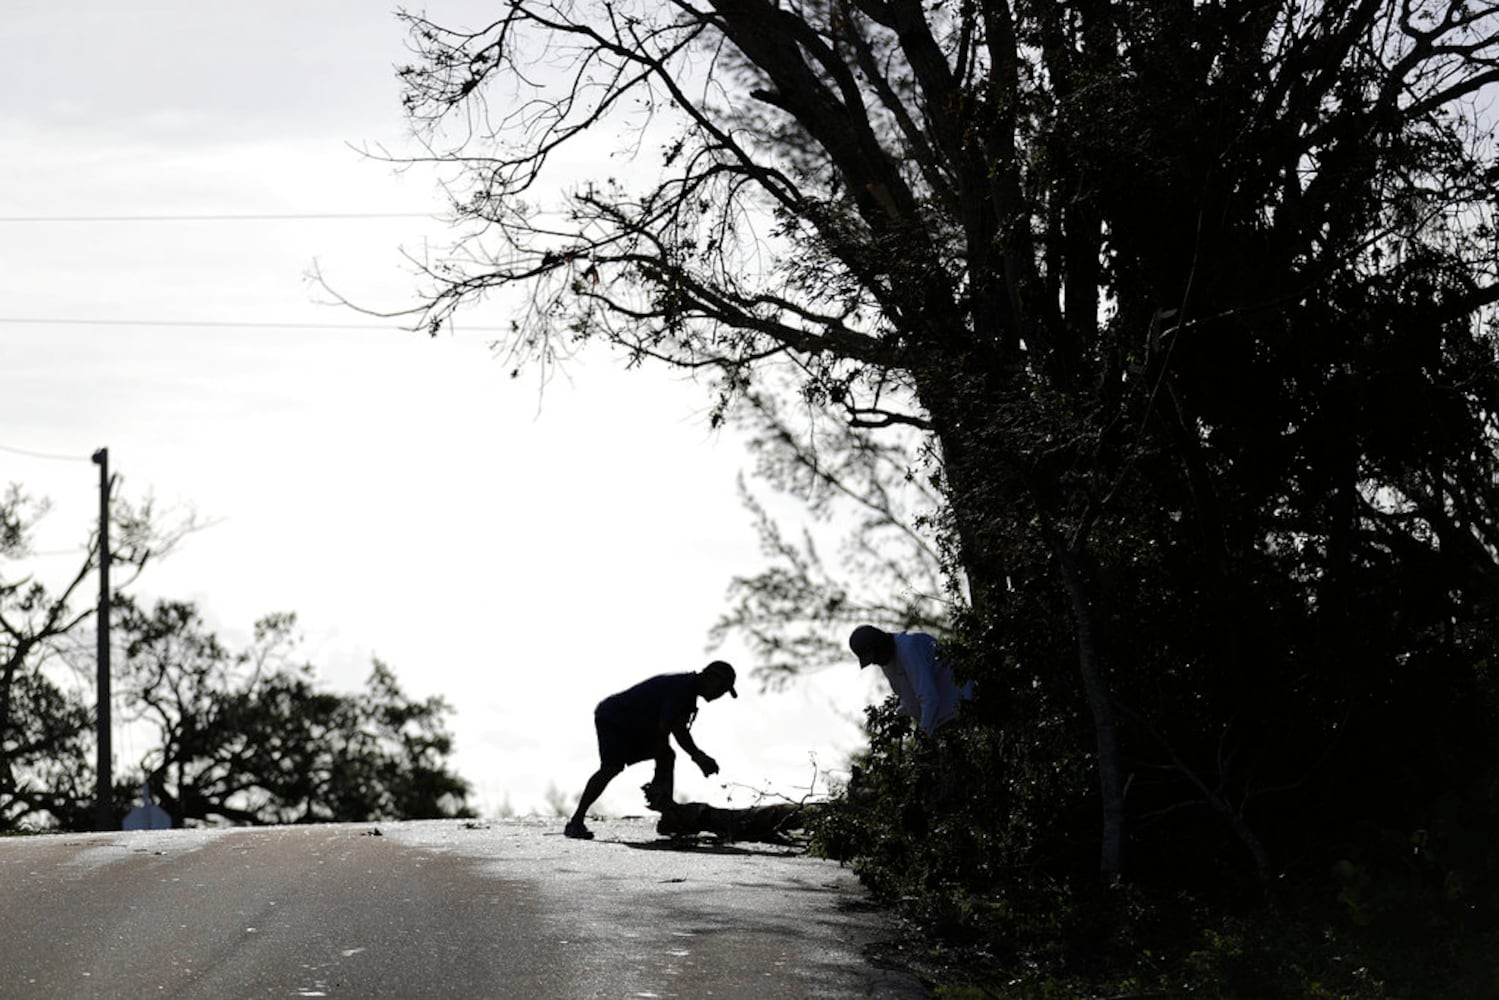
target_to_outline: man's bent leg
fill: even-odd
[[[625,767],[620,764],[601,764],[600,768],[589,778],[582,793],[576,810],[564,831],[567,836],[582,839],[591,838],[591,833],[587,831],[584,822],[588,810],[602,794],[609,784]]]

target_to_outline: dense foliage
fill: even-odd
[[[115,720],[149,735],[141,759],[118,767],[112,787],[116,824],[140,801],[143,784],[179,826],[212,823],[254,824],[468,816],[468,784],[447,766],[454,745],[445,720],[451,709],[439,698],[411,700],[388,667],[377,661],[363,690],[347,696],[324,690],[310,664],[294,662],[294,616],[277,614],[258,622],[250,648],[233,653],[211,632],[193,604],[164,601],[145,611],[123,595],[117,595],[112,629],[119,656],[114,665],[114,693],[124,712]],[[78,570],[57,594],[35,580],[3,572],[28,556],[30,531],[47,507],[13,487],[0,501],[0,832],[35,828],[90,829],[95,825],[93,634],[80,635],[93,609],[76,609],[78,585],[97,568],[97,545],[91,545]],[[125,565],[138,569],[181,536],[180,528],[165,532],[148,509],[120,506],[116,551]]]
[[[953,604],[948,654],[982,694],[951,755],[968,798],[932,796],[949,779],[928,765],[910,782],[886,767],[878,730],[870,768],[890,811],[839,835],[870,877],[920,901],[937,874],[979,894],[1046,890],[1090,898],[1095,886],[1232,905],[1299,887],[1340,901],[1351,927],[1416,919],[1429,941],[1482,914],[1495,867],[1496,638],[1499,634],[1499,235],[1493,221],[1499,174],[1491,102],[1499,88],[1499,5],[1465,0],[1117,0],[577,2],[514,0],[475,32],[451,32],[411,17],[420,63],[406,70],[409,108],[454,172],[455,210],[474,235],[432,270],[423,319],[431,329],[476,298],[514,287],[531,296],[503,350],[550,364],[578,339],[603,338],[632,357],[721,372],[725,409],[793,373],[798,402],[873,438],[895,426],[925,442],[908,463],[941,497],[930,517]],[[633,129],[635,176],[558,183],[559,151],[618,125]],[[796,575],[767,577],[761,608],[795,610]],[[990,926],[979,909],[923,908],[938,927]]]
[[[31,554],[31,540],[37,523],[47,514],[50,504],[11,483],[0,495],[0,831],[44,821],[76,829],[90,825],[95,780],[88,756],[94,752],[93,711],[80,694],[79,683],[85,662],[91,670],[93,660],[80,650],[80,631],[93,612],[92,604],[81,599],[84,582],[93,579],[98,567],[98,537],[90,539],[76,568],[54,587],[16,569]],[[162,518],[149,499],[133,504],[117,498],[110,509],[114,560],[125,585],[155,556],[170,550],[194,525],[194,518]]]
[[[257,623],[251,648],[232,655],[206,627],[193,604],[158,602],[148,613],[127,602],[116,626],[123,633],[122,696],[128,714],[155,730],[154,746],[143,758],[135,785],[150,784],[158,801],[180,823],[228,822],[250,824],[442,818],[473,815],[466,805],[469,785],[447,767],[454,741],[444,721],[451,708],[438,696],[416,702],[404,694],[391,670],[377,659],[363,691],[343,696],[320,688],[312,665],[293,661],[295,616],[274,614]]]

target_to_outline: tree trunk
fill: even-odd
[[[1114,884],[1122,873],[1125,830],[1125,813],[1123,769],[1113,702],[1103,671],[1104,665],[1098,647],[1098,633],[1094,605],[1075,550],[1055,539],[1053,546],[1060,564],[1076,621],[1079,665],[1085,696],[1093,718],[1096,740],[1102,814],[1102,840],[1100,854],[1100,875],[1105,883]]]

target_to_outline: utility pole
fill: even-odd
[[[109,534],[110,485],[107,448],[100,448],[92,455],[92,461],[100,466],[99,557],[100,586],[97,613],[97,701],[96,830],[113,830],[112,801],[112,775],[110,667],[110,586],[109,581],[110,559]]]

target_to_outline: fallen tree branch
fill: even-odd
[[[813,807],[791,802],[754,806],[746,808],[720,808],[697,802],[665,803],[659,810],[662,816],[656,827],[658,834],[675,837],[683,837],[706,833],[724,841],[755,842],[787,845],[797,842],[794,833],[804,829]]]

